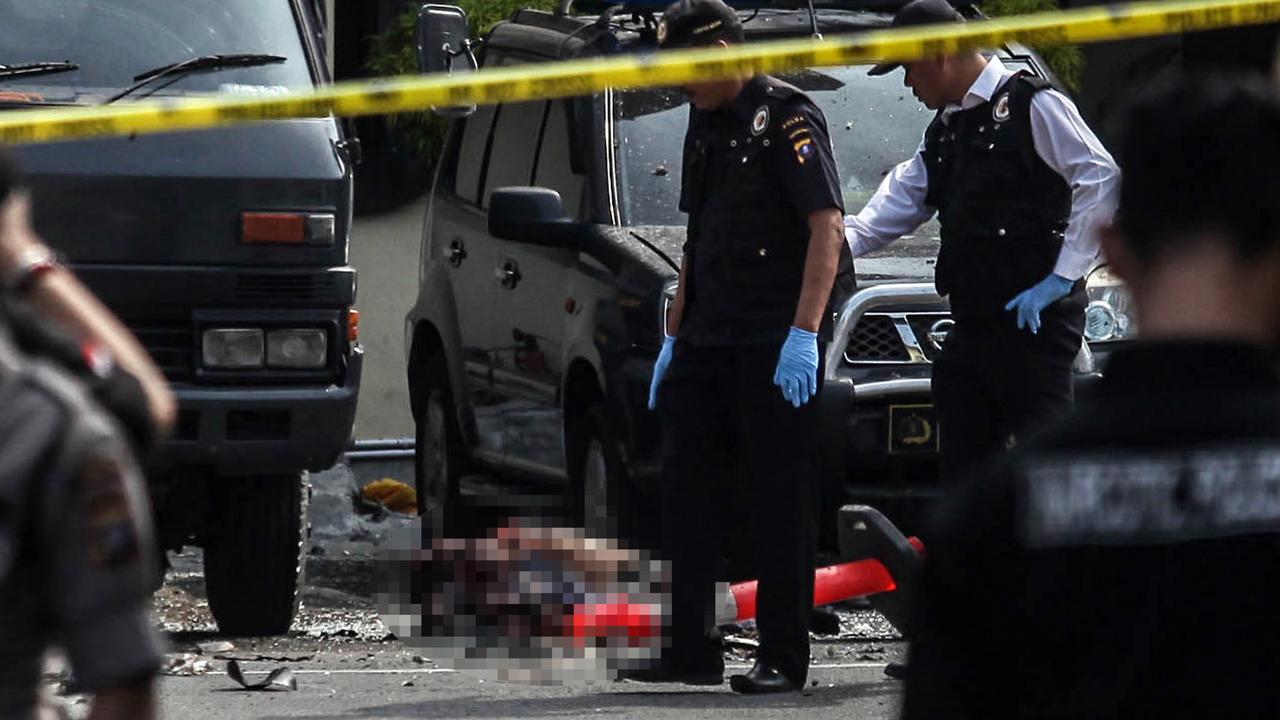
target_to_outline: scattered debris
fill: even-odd
[[[214,657],[220,660],[244,662],[283,662],[298,663],[313,660],[315,655],[309,654],[293,656],[281,655],[272,655],[258,654],[256,655],[218,655]]]
[[[287,667],[280,667],[273,670],[262,680],[252,683],[246,681],[237,661],[232,660],[227,663],[226,675],[247,690],[254,691],[279,690],[297,691],[297,682],[291,669]]]
[[[363,502],[393,512],[406,515],[417,515],[417,495],[414,488],[402,482],[389,478],[384,478],[372,482],[364,486],[360,492],[360,497]]]
[[[164,664],[161,669],[161,674],[171,676],[191,677],[208,674],[212,669],[211,661],[194,653],[168,655]]]
[[[669,173],[668,168],[664,165],[659,165],[653,170],[653,175],[660,177],[666,177]]]
[[[414,681],[410,680],[406,680],[400,684],[404,687],[413,687],[414,685]]]
[[[226,653],[235,650],[235,645],[228,641],[213,641],[215,642],[199,643],[197,646],[202,654],[208,655],[212,655],[220,653]]]

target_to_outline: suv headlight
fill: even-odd
[[[1086,281],[1086,290],[1089,302],[1085,312],[1084,336],[1090,342],[1108,342],[1131,338],[1136,333],[1136,326],[1132,316],[1132,302],[1131,295],[1120,279],[1111,272],[1108,266],[1099,267],[1090,273]]]

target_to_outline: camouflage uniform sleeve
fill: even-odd
[[[44,508],[44,535],[41,549],[49,583],[50,611],[60,643],[65,649],[80,683],[91,691],[126,683],[150,675],[158,669],[164,650],[148,609],[157,560],[145,487],[138,470],[124,443],[105,427],[98,428],[94,418],[75,423],[60,470],[63,477],[49,489]]]

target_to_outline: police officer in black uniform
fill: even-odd
[[[939,421],[940,468],[943,479],[952,479],[980,459],[1016,443],[1017,436],[1037,423],[1065,413],[1072,404],[1072,364],[1080,349],[1086,299],[1083,279],[1098,257],[1097,226],[1110,219],[1118,174],[1114,161],[1081,118],[1074,104],[1042,79],[1006,68],[997,57],[971,52],[905,63],[905,83],[926,106],[938,111],[915,156],[893,169],[861,212],[846,219],[847,235],[855,258],[870,253],[908,233],[937,213],[943,232],[934,277],[939,294],[949,297],[954,325],[933,368],[933,392]],[[895,15],[895,27],[964,21],[947,0],[913,0]],[[876,65],[871,75],[887,74],[899,65]]]
[[[808,626],[812,597],[816,523],[818,414],[814,398],[820,390],[820,337],[830,329],[829,298],[843,294],[852,281],[852,263],[842,241],[843,200],[822,112],[798,89],[771,77],[757,76],[698,83],[685,88],[693,104],[685,145],[680,205],[690,218],[678,291],[667,321],[669,334],[654,371],[651,395],[664,427],[664,542],[673,573],[672,646],[651,678],[703,684],[723,683],[723,658],[713,624],[713,596],[721,545],[721,511],[730,492],[749,492],[754,510],[755,548],[760,577],[758,623],[761,641],[757,663],[749,673],[731,678],[733,690],[746,693],[781,692],[803,686],[809,662]],[[668,7],[656,31],[661,47],[725,46],[743,41],[743,29],[734,12],[719,0],[682,0]]]
[[[1114,352],[1096,396],[1082,402],[1077,414],[1004,458],[991,475],[977,476],[952,501],[926,561],[922,603],[904,709],[905,718],[1231,718],[1280,716],[1280,653],[1280,449],[1280,205],[1280,100],[1261,78],[1198,77],[1148,95],[1133,107],[1119,147],[1125,173],[1115,229],[1104,234],[1105,255],[1133,292],[1141,340]]]

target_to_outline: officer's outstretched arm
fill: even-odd
[[[935,214],[935,209],[927,204],[928,176],[922,154],[924,146],[923,140],[919,149],[914,156],[896,166],[882,181],[875,194],[857,214],[848,216],[844,220],[845,235],[853,257],[859,257],[882,248],[905,235],[911,233]]]

